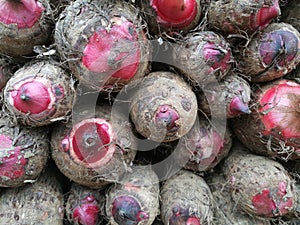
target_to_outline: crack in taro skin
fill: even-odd
[[[134,198],[130,196],[119,196],[113,201],[112,214],[114,219],[116,223],[124,225],[136,225],[141,221],[148,220],[149,216],[149,214],[148,213],[141,210],[141,207],[138,201]]]
[[[163,26],[166,27],[182,28],[186,26],[187,26],[193,22],[197,15],[198,11],[197,1],[195,0],[150,0],[150,4],[155,11],[156,11],[157,17],[157,22]]]
[[[75,208],[73,212],[73,216],[74,220],[75,221],[80,224],[89,225],[96,225],[98,220],[100,209],[98,206],[98,203],[94,196],[90,195],[80,201],[82,202],[80,204],[80,205]]]
[[[296,83],[291,81],[283,80],[279,84],[275,85],[263,92],[259,100],[260,108],[258,109],[261,116],[261,120],[265,127],[264,135],[268,135],[272,134],[282,137],[280,138],[286,140],[290,138],[300,138],[300,123],[298,122],[300,117],[300,85]]]
[[[42,13],[44,9],[41,3],[36,0],[0,0],[0,22],[4,23],[5,24],[15,24],[17,25],[19,29],[27,28],[31,28],[33,26],[40,20]]]
[[[274,0],[269,3],[262,6],[256,13],[252,13],[250,17],[250,25],[253,30],[260,29],[258,28],[262,29],[266,28],[271,22],[274,19],[278,17],[281,13],[279,5],[278,0]]]
[[[169,220],[169,224],[172,225],[183,225],[181,224],[190,225],[201,225],[199,220],[200,219],[193,215],[190,215],[190,209],[188,208],[185,209],[181,207],[177,206],[175,207],[173,207],[172,212],[173,213],[170,219]]]
[[[266,34],[262,37],[261,42],[259,49],[260,55],[263,63],[265,67],[269,67],[273,66],[276,68],[285,67],[289,65],[295,57],[299,49],[299,43],[298,39],[296,35],[289,31],[283,31],[278,30]]]
[[[280,182],[278,186],[277,193],[273,193],[269,190],[271,189],[265,189],[263,190],[258,194],[252,197],[252,203],[254,207],[257,214],[260,215],[270,217],[286,214],[293,205],[293,199],[285,195],[287,194],[286,187],[286,183],[284,182]]]
[[[0,176],[9,178],[10,179],[17,179],[21,177],[25,174],[25,166],[27,165],[28,159],[26,159],[21,151],[21,147],[17,146],[13,146],[13,142],[11,138],[10,137],[6,135],[0,134]]]
[[[140,61],[140,56],[141,54],[138,41],[138,34],[135,25],[131,22],[122,17],[123,18],[115,18],[115,22],[113,26],[109,29],[101,28],[91,36],[87,45],[84,50],[82,60],[83,65],[91,72],[100,73],[109,73],[108,76],[121,79],[130,80],[136,73],[138,69]],[[105,78],[109,80],[109,77]]]

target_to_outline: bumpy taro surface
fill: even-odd
[[[254,33],[255,31],[265,29],[274,19],[278,18],[281,12],[279,5],[279,0],[216,0],[212,0],[209,8],[207,14],[208,23],[211,30],[212,29],[217,30],[227,35],[230,34],[239,34],[243,35],[250,34]]]
[[[49,143],[47,128],[44,127],[40,128],[31,128],[19,125],[15,125],[13,121],[9,118],[5,112],[1,112],[0,121],[0,187],[17,187],[25,185],[26,182],[36,179],[45,167],[48,159]]]
[[[144,29],[145,27],[138,13],[137,9],[127,2],[118,0],[108,1],[109,0],[102,1],[78,0],[73,2],[62,12],[56,25],[54,38],[57,45],[57,49],[62,59],[67,61],[69,67],[74,74],[83,84],[92,89],[104,91],[103,90],[117,91],[133,79],[144,76],[148,69],[148,64],[151,53],[149,40],[147,41]]]
[[[210,189],[207,184],[203,178],[191,172],[185,170],[181,170],[162,184],[160,195],[161,195],[161,218],[164,224],[176,225],[174,224],[185,224],[206,225],[211,224],[213,216],[212,205],[213,207],[213,200]]]
[[[284,167],[280,163],[266,157],[252,154],[245,151],[243,146],[233,150],[229,157],[224,161],[223,170],[227,180],[230,182],[232,200],[244,211],[250,214],[258,217],[270,219],[286,215],[294,211],[297,204],[297,195],[295,191],[294,182]]]
[[[262,32],[252,39],[246,47],[239,52],[241,52],[240,56],[237,56],[238,62],[238,67],[242,73],[249,77],[252,82],[264,82],[273,80],[284,76],[293,70],[300,62],[300,33],[292,25],[285,23],[272,23]]]
[[[170,35],[177,32],[186,33],[194,28],[200,23],[200,19],[202,15],[202,11],[203,7],[200,0],[137,0],[136,3],[141,9],[149,27],[150,34],[155,35],[160,34],[166,32]]]
[[[64,199],[61,187],[59,183],[56,179],[54,175],[46,172],[34,183],[27,184],[27,185],[22,187],[5,189],[1,190],[0,203],[0,224],[17,224],[15,225],[28,224],[63,225],[64,219]]]
[[[5,105],[11,113],[13,117],[16,117],[18,121],[25,125],[38,126],[47,125],[56,121],[62,120],[66,120],[72,108],[75,91],[73,86],[74,84],[71,77],[54,61],[42,61],[30,64],[29,64],[16,71],[12,77],[9,80],[4,90],[4,95]]]
[[[197,115],[197,103],[196,96],[189,85],[177,74],[170,72],[157,71],[150,74],[143,79],[135,86],[136,90],[130,98],[130,116],[134,124],[137,131],[142,135],[154,141],[161,142],[165,142],[177,140],[188,132],[192,127]]]
[[[153,170],[149,167],[133,167],[132,171],[125,174],[120,181],[120,182],[110,187],[107,195],[106,204],[106,214],[110,224],[117,225],[117,224],[132,225],[151,225],[159,213],[159,181],[157,176]]]
[[[294,27],[299,31],[300,31],[300,16],[298,12],[300,6],[300,2],[296,0],[291,0],[286,3],[288,4],[284,4],[283,9],[282,7],[282,12],[281,21],[292,25]]]
[[[5,54],[16,57],[19,57],[24,55],[28,55],[33,53],[33,47],[36,45],[46,44],[50,37],[51,33],[51,28],[52,24],[51,17],[52,14],[49,2],[45,0],[0,0],[0,53]]]
[[[213,82],[219,81],[228,73],[232,66],[233,58],[230,46],[228,42],[220,35],[214,32],[210,31],[201,31],[199,32],[194,32],[187,35],[181,40],[178,41],[174,46],[173,55],[174,61],[174,65],[176,65],[181,73],[188,77],[194,85],[200,85],[201,87]]]
[[[136,153],[136,145],[131,128],[131,124],[121,115],[116,113],[111,116],[111,108],[108,106],[101,106],[96,109],[96,113],[83,113],[81,120],[77,121],[73,123],[61,124],[53,129],[51,138],[52,156],[56,164],[62,173],[75,182],[84,186],[92,188],[102,188],[107,184],[113,182],[117,182],[126,171],[130,170],[130,165],[134,158]]]
[[[285,160],[300,159],[300,144],[299,139],[300,135],[299,130],[299,112],[300,90],[300,85],[294,81],[284,80],[278,80],[261,86],[255,93],[252,103],[253,106],[251,114],[241,116],[232,120],[231,122],[233,130],[240,141],[252,151],[256,153],[281,158]]]

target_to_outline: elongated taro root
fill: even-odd
[[[239,116],[242,114],[250,114],[249,104],[251,97],[251,89],[249,83],[244,79],[231,72],[227,76],[217,83],[212,83],[205,86],[201,92],[197,92],[197,96],[198,102],[199,107],[205,114],[213,116],[221,119],[232,118]]]
[[[17,188],[9,188],[1,190],[0,201],[0,224],[12,224],[16,225],[33,224],[58,225],[63,225],[64,209],[64,205],[63,194],[59,183],[54,176],[48,172],[42,174],[36,182]]]
[[[51,26],[53,26],[51,19],[51,10],[49,2],[45,0],[0,0],[0,53],[5,54],[16,57],[19,57],[24,55],[28,55],[33,53],[33,47],[36,45],[46,44],[50,37],[51,33]]]
[[[270,219],[286,215],[294,211],[297,200],[297,195],[294,187],[294,183],[288,172],[280,163],[263,156],[251,154],[245,151],[244,147],[233,147],[231,154],[224,162],[223,169],[227,181],[230,181],[230,185],[231,195],[237,206],[247,213],[258,217]]]
[[[200,23],[200,19],[202,15],[202,6],[199,0],[137,0],[136,3],[141,9],[147,21],[149,28],[150,34],[154,35],[166,31],[170,35],[174,32],[183,32],[185,33],[194,28]]]
[[[45,167],[47,162],[49,151],[49,141],[47,128],[31,128],[19,125],[15,125],[13,121],[9,118],[5,112],[1,112],[0,115],[0,187],[16,187],[21,186],[28,182],[37,178],[37,177]]]
[[[158,71],[159,72],[153,72],[140,81],[135,88],[137,88],[135,92],[131,97],[130,110],[130,116],[138,132],[145,137],[158,142],[166,142],[178,139],[187,133],[192,127],[197,115],[197,103],[196,96],[189,85],[179,76],[175,73]]]
[[[238,207],[237,207],[235,203],[231,197],[230,186],[228,180],[227,182],[223,173],[214,172],[207,175],[207,182],[211,190],[215,205],[214,206],[214,217],[213,224],[232,225],[271,225],[270,221],[266,220],[259,219],[255,217],[245,213]]]
[[[298,12],[298,10],[300,6],[300,2],[296,0],[289,0],[282,8],[282,15],[280,19],[281,19],[280,21],[290,24],[294,27],[300,32],[300,15]]]
[[[210,29],[215,29],[220,31],[225,34],[239,34],[243,35],[247,34],[251,34],[258,30],[261,30],[267,27],[274,19],[278,18],[281,13],[279,5],[279,0],[217,0],[212,0],[209,8],[207,14],[208,22]]]
[[[270,81],[282,77],[293,70],[300,62],[300,34],[294,27],[289,24],[283,23],[272,23],[262,32],[252,39],[247,47],[241,50],[238,57],[237,55],[238,67],[245,75],[249,76],[252,82],[261,82]]]
[[[62,59],[67,61],[70,69],[79,80],[86,86],[96,90],[104,90],[117,91],[133,79],[144,76],[147,71],[151,53],[150,47],[150,43],[146,38],[144,30],[145,26],[138,14],[137,9],[127,2],[120,0],[105,0],[101,1],[93,0],[77,0],[69,5],[61,14],[55,28],[55,42]]]
[[[154,221],[156,217],[159,213],[159,181],[157,176],[154,172],[150,167],[133,167],[132,171],[125,174],[120,181],[120,183],[116,183],[115,185],[111,186],[108,192],[106,202],[106,214],[110,224],[115,225],[117,224],[122,225],[151,225]]]
[[[233,61],[233,57],[231,51],[230,45],[223,37],[218,34],[211,31],[202,31],[200,32],[194,32],[187,35],[181,40],[177,42],[174,46],[173,56],[174,60],[174,65],[176,65],[181,73],[188,77],[194,85],[206,86],[209,83],[218,81],[222,79],[228,72],[231,68],[231,64]]]
[[[105,201],[105,195],[101,194],[99,190],[90,189],[86,187],[79,185],[75,183],[72,183],[71,189],[70,189],[66,203],[66,212],[67,218],[69,222],[75,225],[94,225],[101,224],[105,211],[104,207]]]
[[[73,123],[62,124],[54,128],[51,135],[52,157],[60,171],[66,176],[76,183],[95,189],[102,188],[107,184],[111,182],[117,182],[123,174],[130,169],[130,165],[134,158],[136,153],[136,145],[131,128],[131,124],[125,120],[124,116],[116,113],[110,115],[112,109],[108,106],[101,106],[96,108],[95,114],[91,115],[87,114],[82,119]]]
[[[73,86],[73,82],[70,76],[60,67],[55,62],[47,61],[41,61],[35,63],[26,65],[14,73],[13,77],[10,78],[4,90],[4,96],[5,104],[8,109],[17,120],[26,125],[37,126],[41,126],[49,124],[59,120],[66,120],[68,114],[71,111],[73,103],[73,97],[75,93]]]
[[[214,124],[214,121],[210,121],[205,118],[199,118],[195,123],[191,130],[185,135],[181,138],[179,143],[176,147],[178,154],[176,154],[176,160],[189,159],[184,166],[184,168],[195,171],[195,172],[206,171],[215,167],[222,159],[226,157],[231,147],[232,143],[231,132],[225,124],[225,126],[221,126],[217,124]]]
[[[300,135],[299,124],[300,85],[295,82],[282,79],[284,80],[274,81],[270,83],[263,85],[259,89],[255,91],[252,103],[253,106],[251,114],[241,116],[232,120],[232,129],[239,140],[252,151],[256,153],[280,158],[287,160],[300,159],[300,144],[299,139]]]
[[[160,193],[161,197],[161,217],[163,222],[167,225],[185,225],[189,224],[200,225],[206,225],[211,224],[213,217],[213,200],[210,189],[207,184],[203,178],[189,171],[182,170],[164,182],[162,185]]]

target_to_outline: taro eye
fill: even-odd
[[[172,210],[174,214],[180,213],[179,212],[179,208],[178,207],[174,207]]]
[[[124,219],[125,217],[126,219],[126,213],[122,210],[119,211],[119,216]]]

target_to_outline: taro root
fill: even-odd
[[[266,220],[259,219],[243,212],[240,208],[236,206],[235,202],[232,200],[231,195],[229,182],[225,178],[224,174],[217,172],[209,173],[207,177],[207,182],[211,190],[215,205],[214,206],[214,217],[213,224],[232,225],[271,225],[270,221]]]
[[[10,62],[9,58],[2,56],[0,56],[0,93],[3,90],[7,82],[13,74],[12,65]]]
[[[202,10],[203,6],[201,5],[200,0],[135,0],[136,4],[140,7],[148,24],[150,34],[155,35],[165,31],[170,35],[175,32],[181,32],[186,33],[194,28],[200,23],[200,19],[202,15]]]
[[[78,0],[73,2],[62,12],[56,25],[54,37],[57,48],[62,60],[66,60],[70,69],[77,78],[86,86],[94,90],[107,91],[118,91],[132,80],[144,76],[148,69],[151,52],[150,47],[150,43],[146,38],[144,30],[145,26],[138,14],[138,10],[130,4],[121,0],[105,0],[101,1],[93,0]]]
[[[272,23],[267,28],[252,39],[250,41],[248,45],[240,51],[239,56],[236,57],[238,62],[238,67],[241,72],[249,77],[252,82],[264,82],[273,80],[284,76],[293,70],[300,62],[300,34],[292,25],[285,23]]]
[[[282,8],[282,12],[281,21],[292,25],[294,27],[300,32],[300,16],[299,12],[300,2],[297,0],[289,0]]]
[[[175,156],[179,162],[181,159],[189,159],[184,166],[184,168],[195,171],[195,172],[206,171],[215,167],[222,159],[226,157],[230,149],[232,144],[231,131],[225,126],[218,129],[214,126],[213,122],[205,118],[199,118],[195,123],[191,130],[187,134],[181,138],[179,143],[176,147],[178,154]],[[225,129],[222,132],[221,128]]]
[[[17,118],[17,120],[26,125],[37,126],[41,126],[49,124],[59,120],[65,120],[70,112],[72,108],[75,91],[73,87],[73,82],[71,78],[57,63],[50,61],[42,61],[31,64],[31,63],[17,70],[9,80],[4,90],[4,100],[6,106],[13,116]]]
[[[178,41],[174,46],[173,56],[174,60],[174,65],[176,65],[181,73],[188,77],[192,84],[202,86],[212,82],[215,82],[222,79],[228,72],[231,68],[231,64],[233,60],[230,47],[228,42],[221,36],[211,31],[202,31],[200,32],[194,32],[187,35],[181,40]]]
[[[117,183],[110,187],[107,195],[106,204],[106,214],[110,224],[114,225],[118,224],[121,225],[151,225],[154,221],[156,217],[159,213],[159,181],[157,176],[154,172],[150,167],[133,167],[132,171],[125,174],[120,181],[120,183]]]
[[[58,225],[63,225],[64,209],[64,203],[62,190],[59,183],[53,174],[46,172],[34,182],[18,188],[9,188],[1,190],[0,201],[0,224],[12,224],[16,225],[33,224]]]
[[[188,132],[192,127],[197,115],[197,102],[195,94],[187,83],[177,74],[170,72],[157,71],[159,72],[153,72],[141,80],[136,86],[136,90],[131,97],[130,101],[130,116],[138,132],[145,137],[158,142],[167,142],[177,140]]]
[[[186,225],[190,224],[197,225],[207,225],[211,224],[213,217],[213,201],[212,197],[211,192],[207,184],[203,178],[189,171],[181,170],[176,174],[171,177],[163,183],[161,189],[160,193],[161,197],[161,217],[164,224],[177,225]]]
[[[7,115],[5,112],[1,112],[0,119],[0,187],[18,187],[37,178],[40,173],[42,172],[46,165],[49,152],[49,141],[47,128],[43,127],[39,128],[31,128],[20,125],[16,125]]]
[[[217,30],[225,34],[239,34],[243,35],[250,34],[254,33],[255,31],[265,29],[274,19],[278,18],[281,13],[279,5],[279,0],[216,0],[212,0],[208,9],[207,15],[208,23],[210,28]]]
[[[262,85],[258,90],[254,91],[253,101],[250,104],[254,106],[251,109],[251,114],[241,116],[232,120],[232,129],[239,140],[252,151],[256,153],[280,158],[286,160],[300,159],[300,141],[299,143],[300,132],[298,123],[299,119],[300,86],[298,83],[283,79],[278,81],[274,81],[270,83]]]
[[[212,83],[205,86],[202,91],[197,93],[198,104],[201,111],[205,113],[206,115],[210,115],[221,119],[232,118],[239,116],[242,114],[250,114],[249,104],[251,97],[251,89],[249,83],[243,78],[238,76],[233,73],[230,73],[220,81],[217,83]]]
[[[60,171],[71,180],[77,183],[94,189],[101,188],[109,183],[118,181],[123,174],[130,169],[130,165],[134,158],[136,153],[136,143],[131,129],[131,125],[123,115],[115,113],[111,116],[111,107],[103,105],[96,108],[95,114],[82,112],[82,119],[73,123],[61,124],[53,129],[51,137],[52,157]]]
[[[252,154],[247,152],[244,146],[234,146],[229,157],[225,159],[224,163],[222,168],[227,180],[230,181],[230,190],[232,198],[237,206],[245,212],[256,217],[269,219],[276,218],[287,215],[295,210],[297,203],[297,196],[294,183],[288,172],[280,163],[266,157]]]
[[[67,218],[69,222],[75,225],[95,225],[99,224],[103,221],[104,211],[105,196],[98,190],[90,189],[86,187],[79,185],[73,182],[71,188],[68,193],[68,197],[66,203],[66,212]]]
[[[33,53],[33,46],[38,45],[46,44],[50,38],[51,32],[51,28],[53,25],[51,20],[51,10],[49,2],[45,0],[0,0],[0,53],[8,55],[15,57],[19,57],[25,55],[29,55]]]

